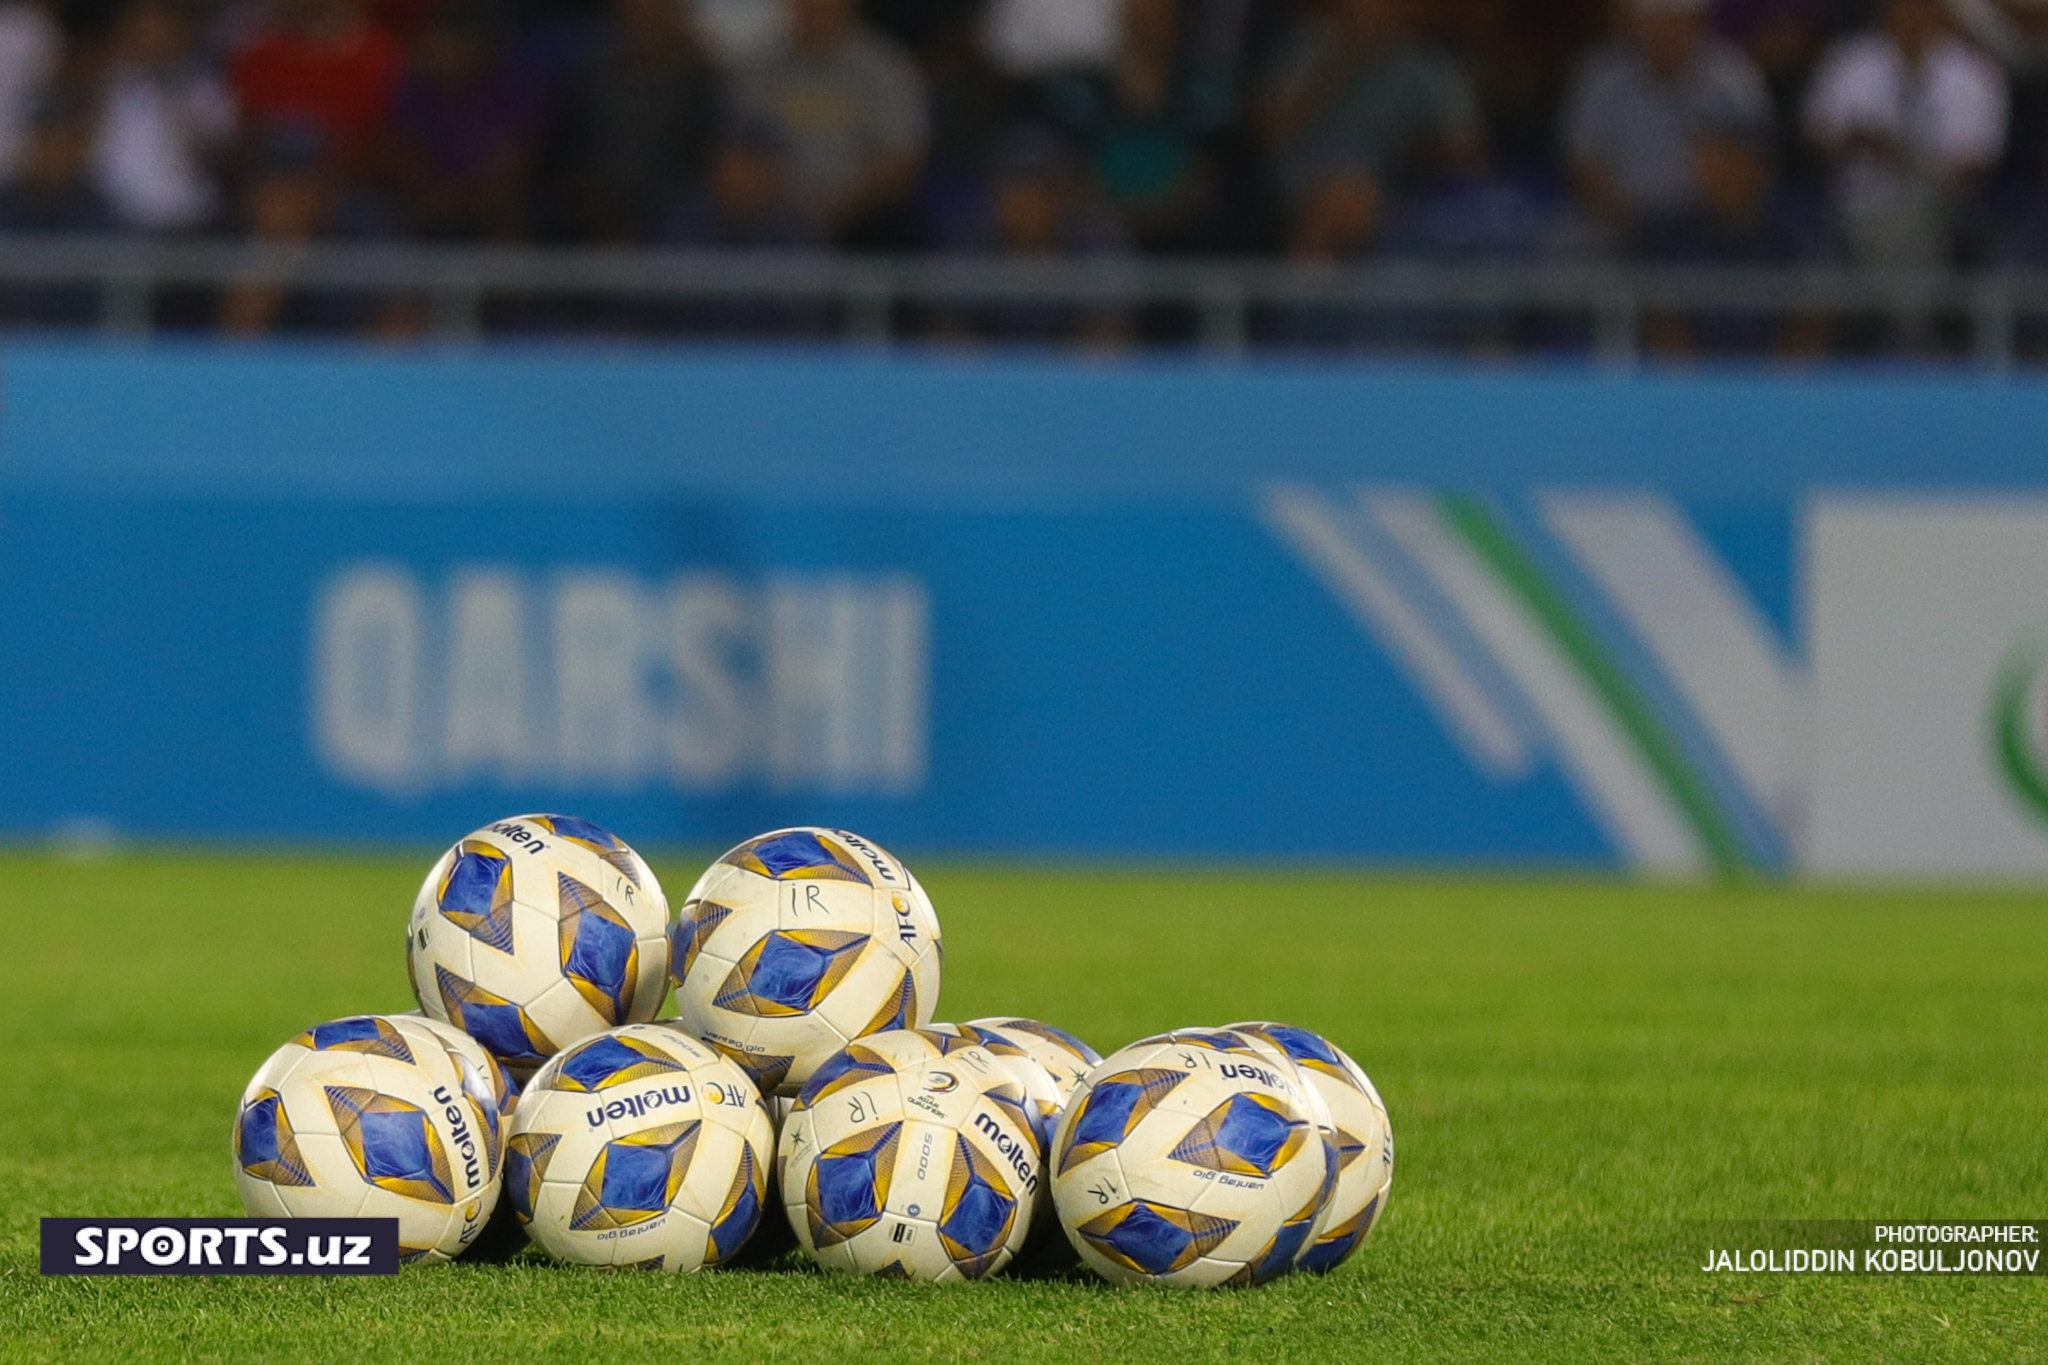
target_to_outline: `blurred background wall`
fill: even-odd
[[[2048,343],[2048,9],[2036,0],[668,0],[0,0],[0,325],[413,338],[424,333],[814,339],[848,328],[957,346],[1026,343],[1108,351],[1209,341],[1315,353],[1650,354],[1661,357],[2039,359]],[[649,269],[635,252],[957,257],[982,263],[951,288],[903,292],[886,273],[792,294],[808,270]],[[1193,261],[1291,267],[1295,289],[1243,271],[1118,285],[1117,269]],[[471,259],[368,270],[361,253],[426,248],[529,252],[514,268]],[[1330,272],[1404,266],[1346,303]],[[268,247],[261,260],[195,247]]]
[[[2048,388],[1921,375],[1607,377],[1573,369],[1499,373],[1148,361],[1089,367],[1032,359],[513,350],[423,353],[11,342],[0,357],[0,830],[13,837],[430,841],[511,808],[573,807],[653,841],[716,841],[737,829],[838,820],[923,848],[1164,858],[1284,854],[1392,861],[1587,864],[1648,871],[2013,876],[2048,872],[2048,498],[2040,490]]]
[[[510,807],[573,806],[652,840],[712,841],[776,823],[845,820],[901,843],[973,851],[1599,865],[1647,871],[2008,876],[2048,872],[2048,462],[2041,458],[2048,334],[2048,5],[2033,0],[0,0],[0,835],[431,842]]]

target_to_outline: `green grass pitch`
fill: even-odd
[[[1274,1016],[1326,1031],[1360,1057],[1387,1095],[1401,1151],[1391,1211],[1363,1255],[1334,1276],[1209,1295],[1120,1291],[1080,1278],[926,1287],[826,1278],[795,1267],[664,1278],[552,1267],[531,1255],[365,1280],[41,1280],[36,1269],[37,1215],[234,1215],[227,1132],[240,1086],[272,1048],[309,1023],[352,1012],[409,1009],[400,935],[423,860],[141,855],[74,863],[17,853],[0,861],[0,1360],[695,1361],[1549,1361],[2038,1361],[2048,1358],[2048,1280],[1703,1275],[1688,1218],[2048,1217],[2048,904],[2021,894],[1665,888],[1573,881],[1402,879],[1260,870],[1190,874],[938,866],[926,870],[950,950],[941,1017],[1033,1013],[1074,1029],[1103,1049],[1170,1027]],[[657,859],[673,889],[689,884],[694,860]]]

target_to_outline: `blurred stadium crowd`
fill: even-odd
[[[0,0],[0,232],[224,235],[290,242],[320,239],[853,249],[1098,257],[1125,253],[1513,261],[1580,259],[1753,264],[1842,261],[1888,270],[2048,259],[2048,0]],[[227,325],[260,331],[277,302],[252,295]]]

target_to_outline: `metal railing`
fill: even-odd
[[[898,339],[906,307],[1046,305],[1082,308],[1176,308],[1192,319],[1191,339],[1206,353],[1235,357],[1253,346],[1262,311],[1297,309],[1528,311],[1584,318],[1593,356],[1622,368],[1643,360],[1645,320],[1661,314],[1941,316],[1957,320],[1967,338],[1964,355],[1986,371],[2006,373],[2017,363],[2023,318],[2048,316],[2048,270],[1885,276],[1836,267],[1726,268],[1465,264],[1384,261],[1335,267],[1249,260],[1065,259],[762,252],[466,247],[329,243],[296,247],[225,241],[141,241],[130,238],[0,236],[0,298],[9,285],[93,290],[99,330],[117,336],[146,336],[156,325],[158,301],[167,290],[276,286],[344,295],[410,295],[426,301],[429,332],[445,342],[472,342],[486,335],[487,307],[498,298],[600,298],[625,301],[805,304],[829,306],[844,339],[876,347]]]

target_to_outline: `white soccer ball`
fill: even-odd
[[[512,1125],[506,1161],[506,1196],[533,1241],[554,1258],[568,1262],[684,1272],[728,1262],[760,1223],[774,1141],[771,1119],[757,1090],[736,1064],[669,1024],[636,1024],[614,1029],[557,1054],[529,1082]]]
[[[424,1014],[453,1023],[483,1044],[515,1075],[525,1076],[560,1049],[619,1024],[652,1020],[668,993],[668,906],[656,877],[642,858],[616,836],[586,821],[567,816],[533,815],[503,820],[475,832],[446,852],[429,873],[414,904],[408,940],[408,965],[415,994]]]
[[[1053,1141],[1052,1188],[1060,1222],[1082,1260],[1112,1282],[1197,1287],[1262,1283],[1288,1271],[1329,1200],[1335,1169],[1299,1074],[1261,1045],[1227,1030],[1185,1030],[1141,1041],[1117,1052],[1091,1071],[1069,1102]]]
[[[472,1037],[454,1025],[427,1015],[420,1011],[412,1011],[393,1017],[415,1021],[436,1033],[450,1049],[459,1053],[482,1072],[489,1084],[503,1123],[508,1124],[516,1108],[519,1092],[516,1084],[496,1057]]]
[[[1330,1109],[1318,1088],[1307,1080],[1286,1049],[1263,1035],[1230,1026],[1223,1029],[1203,1029],[1202,1032],[1234,1034],[1269,1059],[1275,1068],[1295,1078],[1306,1115],[1317,1130],[1325,1146],[1326,1168],[1326,1193],[1322,1206],[1300,1248],[1304,1253],[1328,1225],[1340,1162],[1338,1146],[1339,1132]]]
[[[846,831],[808,828],[779,831],[752,840],[728,852],[697,881],[672,931],[677,1015],[687,1030],[733,1057],[766,1093],[795,1095],[823,1062],[855,1038],[891,1029],[921,1027],[931,1019],[939,990],[942,953],[938,920],[921,886],[902,863],[874,844]]]
[[[1321,1096],[1332,1116],[1339,1165],[1336,1186],[1323,1223],[1295,1259],[1299,1269],[1322,1274],[1339,1266],[1365,1242],[1386,1208],[1394,1167],[1394,1142],[1386,1106],[1368,1076],[1348,1054],[1322,1036],[1293,1026],[1262,1022],[1232,1025],[1232,1029],[1264,1040],[1286,1053],[1310,1088]]]
[[[293,1038],[266,1061],[245,1089],[233,1132],[236,1184],[246,1210],[258,1217],[381,1217],[398,1219],[402,1262],[449,1260],[461,1254],[483,1229],[499,1197],[503,1137],[500,1111],[486,1074],[423,1020],[401,1016],[361,1016],[324,1023]]]
[[[980,1280],[1004,1268],[1023,1245],[1042,1189],[1040,1153],[1024,1091],[997,1057],[964,1039],[931,1031],[895,1030],[863,1038],[827,1060],[810,1080],[784,1127],[778,1151],[779,1186],[793,1230],[805,1250],[826,1270],[925,1281]]]
[[[1039,1042],[1020,1031],[1007,1031],[992,1027],[986,1021],[966,1024],[936,1023],[930,1026],[931,1031],[962,1038],[987,1050],[1010,1070],[1024,1090],[1042,1155],[1048,1147],[1068,1090],[1026,1042]],[[1043,1208],[1050,1201],[1040,1201]]]
[[[1062,1107],[1077,1086],[1102,1059],[1098,1052],[1074,1034],[1034,1019],[1013,1017],[993,1017],[970,1021],[964,1028],[998,1032],[1038,1062],[1052,1078],[1059,1092]]]

